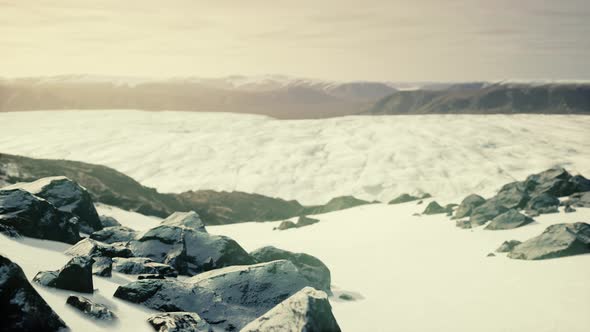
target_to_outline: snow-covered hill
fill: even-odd
[[[319,120],[280,121],[261,116],[231,114],[123,111],[90,111],[83,113],[67,111],[1,113],[0,152],[36,157],[71,159],[110,166],[162,192],[180,192],[193,189],[238,190],[297,200],[306,204],[324,203],[335,196],[352,195],[365,199],[386,201],[404,192],[429,192],[444,200],[455,201],[473,192],[488,196],[505,183],[557,165],[565,166],[571,171],[590,175],[590,116],[499,115],[446,115],[380,117],[358,116]]]

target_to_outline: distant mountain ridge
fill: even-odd
[[[427,90],[397,91],[377,102],[366,111],[360,114],[373,115],[432,114],[497,114],[528,113],[555,114],[590,114],[590,83],[548,83],[544,84],[518,83],[499,83],[470,88],[455,87],[451,86],[442,90]]]

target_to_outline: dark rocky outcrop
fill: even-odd
[[[80,241],[73,246],[64,252],[67,255],[74,256],[103,257],[132,257],[133,255],[132,251],[128,248],[126,243],[117,243],[107,244],[103,243],[87,238]]]
[[[82,312],[84,315],[88,316],[93,319],[104,321],[111,321],[117,318],[115,314],[106,306],[102,304],[95,303],[89,299],[85,297],[81,296],[72,296],[67,297],[66,303]]]
[[[511,252],[514,248],[522,243],[521,241],[515,240],[510,240],[508,241],[504,241],[496,250],[496,252],[500,253],[504,253]]]
[[[300,216],[297,222],[295,223],[289,220],[284,221],[279,224],[279,226],[274,228],[276,230],[285,230],[293,228],[298,228],[314,224],[319,222],[319,220],[318,219],[310,218],[306,216]]]
[[[459,205],[456,211],[455,210],[454,218],[457,219],[469,217],[474,209],[481,205],[485,203],[485,199],[480,196],[475,194],[471,194],[464,199]]]
[[[61,269],[57,271],[46,271],[40,272],[34,277],[33,281],[48,287],[56,288],[84,293],[93,293],[94,291],[92,275],[92,267],[94,260],[89,257],[78,256],[73,258]]]
[[[175,268],[180,274],[193,275],[201,272],[232,265],[246,265],[255,262],[239,244],[229,237],[209,234],[205,232],[182,226],[171,226],[163,224],[147,231],[136,240],[129,242],[129,247],[135,257],[147,257],[159,263],[167,264]]]
[[[534,221],[534,219],[528,216],[522,214],[516,210],[511,209],[495,217],[485,228],[487,230],[504,230],[517,228],[528,224]]]
[[[99,218],[103,227],[103,228],[117,226],[121,226],[121,225],[115,218],[110,216],[100,215]]]
[[[111,277],[112,273],[112,264],[113,262],[111,257],[103,257],[97,256],[92,258],[96,261],[93,265],[92,270],[93,275],[95,275],[105,277]]]
[[[326,265],[320,260],[313,256],[303,253],[295,253],[277,248],[272,246],[266,246],[253,251],[249,254],[259,263],[270,262],[276,260],[287,260],[293,263],[310,283],[311,286],[317,289],[322,290],[330,294],[331,276],[330,271]]]
[[[153,327],[155,331],[162,332],[211,332],[211,326],[197,314],[192,312],[170,312],[168,313],[160,313],[153,315],[148,318],[148,323]]]
[[[558,198],[548,193],[542,193],[530,199],[531,200],[527,203],[526,210],[529,211],[534,211],[541,214],[546,213],[558,213],[558,207],[560,203]]]
[[[113,269],[114,271],[126,274],[155,274],[164,276],[175,277],[179,274],[174,268],[169,265],[155,262],[149,258],[141,257],[134,257],[132,258],[113,258]]]
[[[457,205],[453,204],[451,204],[444,206],[446,207],[441,206],[438,202],[434,201],[430,202],[422,213],[426,215],[429,215],[447,213],[452,212],[453,207]]]
[[[123,226],[109,226],[111,227],[106,227],[89,235],[91,239],[105,243],[110,244],[118,242],[127,242],[132,240],[136,238],[139,233],[133,229]]]
[[[472,227],[480,226],[500,215],[507,211],[509,209],[499,203],[495,200],[491,199],[473,210],[469,219],[469,223],[470,223]]]
[[[557,224],[547,227],[543,233],[520,244],[513,249],[507,256],[514,259],[536,260],[553,258],[590,253],[590,224],[581,222],[570,224]]]
[[[212,326],[216,330],[238,330],[309,284],[308,280],[304,277],[294,264],[285,260],[246,266],[233,266],[202,273],[191,278],[181,281],[175,279],[155,280],[141,280],[119,287],[114,294],[115,297],[135,303],[138,303],[155,310],[170,312],[184,311],[189,312],[195,312]]]
[[[303,214],[311,215],[320,214],[341,210],[363,205],[372,204],[372,202],[367,201],[356,198],[352,196],[343,196],[339,197],[332,198],[327,204],[316,206],[304,207]]]
[[[415,196],[405,193],[402,194],[388,202],[388,204],[399,204],[408,202],[413,201],[419,200],[421,198],[416,196]]]
[[[99,230],[103,227],[96,210],[92,199],[87,190],[74,181],[62,176],[50,177],[42,178],[32,182],[23,182],[12,185],[3,189],[21,189],[29,192],[38,197],[45,199],[62,212],[71,214],[73,216],[77,217],[82,232],[89,233]]]
[[[51,332],[65,329],[66,325],[30,284],[21,268],[6,257],[0,255],[0,305],[1,311],[0,330],[13,332],[22,331],[46,331]]]
[[[58,210],[53,204],[26,191],[19,189],[13,189],[9,190],[0,190],[0,222],[5,230],[12,230],[23,236],[45,239],[69,243],[75,243],[80,240],[78,220],[70,214]]]
[[[569,199],[564,202],[564,204],[576,207],[590,207],[590,192],[583,192],[581,193],[576,193],[570,196]]]
[[[341,330],[332,312],[327,294],[307,286],[278,305],[244,327],[240,332],[263,332],[282,331],[303,332],[312,331],[339,332]]]

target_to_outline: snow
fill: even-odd
[[[121,225],[140,231],[146,231],[150,229],[160,225],[162,219],[156,217],[150,216],[146,216],[141,214],[123,210],[117,207],[112,206],[98,203],[95,207],[99,215],[109,216],[115,218]]]
[[[101,323],[88,318],[82,314],[76,309],[66,304],[67,296],[79,293],[44,287],[36,283],[31,282],[33,286],[50,306],[74,332],[79,331],[153,331],[146,320],[154,311],[117,299],[112,296],[119,285],[124,285],[136,279],[132,276],[127,276],[123,274],[113,273],[113,278],[106,278],[93,276],[95,291],[93,295],[82,294],[95,302],[107,305],[118,316],[118,320],[111,324]],[[29,282],[40,271],[60,269],[64,265],[72,258],[62,253],[71,246],[67,244],[51,241],[26,238],[12,239],[0,234],[0,252],[20,266],[25,273]]]
[[[207,227],[210,233],[230,236],[249,251],[268,245],[296,252],[305,252],[319,258],[330,268],[335,296],[330,298],[335,316],[343,331],[482,331],[531,331],[540,332],[559,331],[578,332],[587,331],[590,322],[588,294],[590,294],[590,254],[542,261],[513,260],[498,252],[494,258],[485,256],[510,239],[524,240],[540,234],[549,224],[590,220],[590,209],[580,207],[577,212],[543,215],[536,218],[537,222],[514,230],[492,231],[480,227],[471,231],[457,228],[445,215],[411,216],[416,212],[422,212],[428,200],[419,206],[414,202],[397,205],[368,205],[317,216],[319,223],[303,228],[280,231],[271,230],[280,222],[239,224]],[[361,297],[355,301],[342,301],[335,297],[343,293]]]
[[[387,201],[405,192],[429,192],[442,199],[456,202],[467,194],[474,192],[485,196],[491,194],[504,184],[559,164],[574,172],[590,175],[590,117],[566,115],[458,115],[390,116],[379,117],[357,116],[318,120],[277,120],[262,116],[212,113],[119,111],[83,111],[10,112],[0,114],[3,132],[0,136],[0,151],[33,157],[71,159],[110,166],[161,192],[179,192],[198,189],[237,190],[296,200],[306,204],[321,204],[336,196],[353,195],[363,199]]]

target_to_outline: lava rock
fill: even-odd
[[[331,294],[330,283],[331,285],[331,276],[330,271],[326,265],[320,260],[313,256],[303,253],[295,253],[277,248],[272,246],[267,246],[258,249],[250,253],[257,263],[261,263],[284,259],[293,263],[310,283],[312,287],[319,289]]]
[[[423,214],[428,215],[446,213],[448,210],[444,207],[443,207],[435,201],[433,201],[429,203],[426,208],[423,212]]]
[[[58,210],[53,204],[26,191],[19,189],[11,189],[9,190],[0,190],[0,223],[7,229],[12,230],[23,236],[52,240],[73,244],[80,240],[78,220],[70,214]]]
[[[510,209],[496,217],[484,228],[487,230],[504,230],[517,228],[528,224],[534,222],[534,219],[521,213],[514,209]]]
[[[4,256],[0,255],[0,305],[2,316],[0,320],[0,331],[58,331],[67,327],[63,320],[58,316],[31,285],[20,267]]]
[[[117,242],[125,242],[130,241],[136,238],[138,234],[138,232],[128,227],[122,226],[112,226],[110,227],[106,227],[99,231],[94,232],[90,235],[90,239],[110,244]]]
[[[40,272],[34,277],[33,281],[45,286],[84,293],[93,293],[94,291],[92,276],[92,266],[94,261],[91,257],[78,256],[73,258],[61,269],[57,271],[44,271]]]
[[[511,252],[514,248],[522,243],[521,241],[515,240],[510,240],[508,241],[504,241],[496,250],[496,252],[500,253],[504,253]]]
[[[554,258],[581,254],[590,253],[590,225],[582,222],[568,224],[557,224],[547,227],[543,233],[522,243],[514,248],[507,256],[514,259],[536,260]]]
[[[99,218],[104,229],[106,227],[121,226],[121,225],[115,218],[110,216],[100,215]]]
[[[293,263],[283,260],[246,266],[232,266],[205,272],[193,277],[180,281],[176,279],[154,280],[140,280],[119,287],[113,296],[127,301],[138,303],[155,310],[170,312],[184,311],[189,312],[195,312],[204,319],[216,330],[238,330],[250,322],[263,314],[296,292],[309,285],[309,281],[305,278]]]
[[[111,321],[117,318],[115,314],[105,305],[92,302],[91,300],[85,297],[72,295],[67,298],[66,303],[82,312],[84,314],[94,319],[105,321]]]
[[[471,215],[469,221],[472,227],[480,226],[500,215],[508,210],[505,206],[501,205],[495,200],[487,200],[486,202],[473,210]]]
[[[475,194],[471,194],[464,199],[460,204],[455,212],[454,219],[458,219],[462,218],[469,217],[474,209],[479,206],[485,203],[485,199],[480,196]]]
[[[176,212],[172,214],[161,222],[161,225],[174,226],[185,227],[193,229],[199,231],[203,232],[207,232],[205,228],[205,225],[196,212],[192,211],[188,212]]]
[[[416,196],[411,195],[406,193],[404,193],[402,194],[388,202],[388,204],[399,204],[408,202],[413,201],[419,200],[420,198]]]
[[[4,189],[21,189],[27,191],[36,196],[45,199],[61,211],[72,215],[78,218],[81,231],[89,233],[102,229],[102,225],[92,199],[87,190],[74,181],[62,176],[52,177],[42,178],[33,182],[19,183],[10,186]]]
[[[560,203],[558,198],[548,193],[544,193],[539,195],[532,198],[528,203],[526,209],[528,211],[535,211],[541,214],[546,213],[558,213],[558,207]]]
[[[192,275],[206,271],[232,265],[251,265],[254,261],[240,245],[229,237],[209,234],[192,228],[166,225],[161,225],[147,231],[136,240],[129,242],[129,247],[135,257],[147,257],[156,262],[170,265],[177,270],[179,274]]]
[[[113,270],[120,273],[129,274],[155,274],[165,276],[175,277],[179,274],[174,268],[169,265],[155,262],[152,259],[143,257],[135,257],[131,258],[113,258]]]
[[[244,327],[240,332],[261,332],[282,331],[303,332],[312,331],[339,332],[341,330],[332,312],[327,294],[310,287],[306,287],[293,295],[266,313]]]
[[[157,332],[207,332],[211,331],[211,326],[197,314],[192,312],[170,312],[168,313],[160,313],[153,315],[148,318],[148,322]]]
[[[95,263],[93,264],[92,271],[93,275],[95,275],[105,277],[111,277],[112,275],[112,262],[113,264],[112,258],[108,257],[103,257],[97,256],[99,257],[94,257]]]
[[[101,243],[91,239],[87,238],[82,240],[64,252],[66,255],[75,256],[104,257],[132,257],[133,255],[131,251],[125,243],[117,243],[109,244]]]

